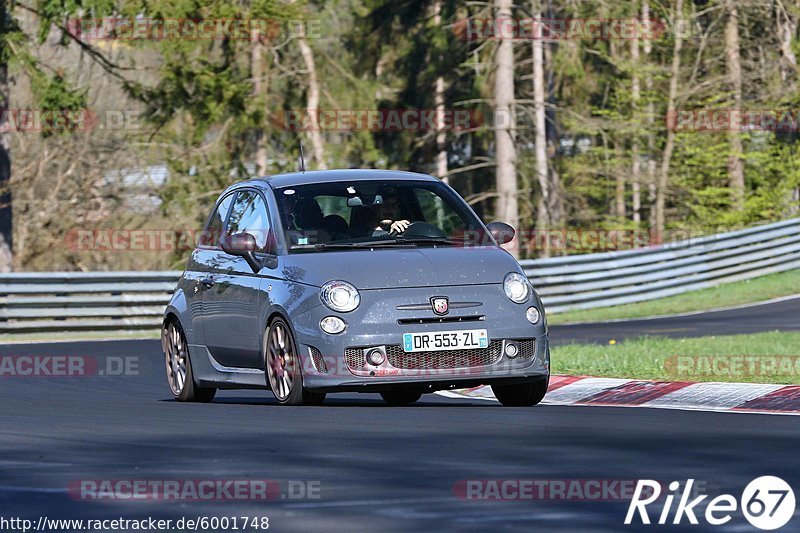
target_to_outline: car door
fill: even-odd
[[[183,277],[187,281],[186,298],[191,320],[191,328],[194,333],[190,337],[196,344],[205,345],[203,304],[206,290],[211,286],[212,280],[211,273],[220,251],[220,237],[236,193],[231,193],[219,199],[212,212],[203,231],[199,237],[197,246],[189,260]]]
[[[264,326],[261,322],[259,308],[267,302],[259,289],[261,278],[249,265],[243,257],[227,254],[220,248],[215,249],[209,263],[210,280],[203,292],[203,325],[206,345],[213,358],[222,366],[234,368],[263,368],[261,345]],[[254,189],[239,189],[236,194],[222,234],[228,236],[245,232],[254,236],[257,244],[257,254],[265,252],[270,244],[271,234],[266,203],[261,193]]]

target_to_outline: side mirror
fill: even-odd
[[[262,266],[260,261],[256,258],[255,253],[257,244],[254,236],[248,233],[239,233],[231,235],[225,236],[221,239],[221,245],[224,252],[230,255],[239,256],[244,258],[255,274],[259,272]]]
[[[493,238],[501,245],[512,241],[515,235],[515,231],[513,227],[505,223],[496,221],[488,224],[486,226]]]

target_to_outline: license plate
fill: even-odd
[[[488,339],[487,330],[482,329],[476,330],[467,330],[432,332],[420,333],[405,333],[403,336],[403,346],[405,352],[419,352],[487,348],[489,340]]]

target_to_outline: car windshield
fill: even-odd
[[[275,191],[289,252],[313,252],[357,248],[417,246],[462,246],[466,244],[476,244],[478,236],[484,233],[481,223],[474,214],[452,190],[439,182],[401,180],[395,181],[363,181],[320,183],[280,188]]]

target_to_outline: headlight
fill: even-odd
[[[538,323],[541,317],[539,310],[537,308],[532,306],[527,309],[526,313],[526,317],[529,322],[534,325]]]
[[[360,302],[360,296],[356,288],[350,284],[344,281],[331,281],[324,284],[320,290],[320,299],[326,306],[335,311],[342,312],[349,312],[355,310],[358,306]]]
[[[514,303],[523,303],[529,298],[530,287],[527,278],[518,273],[513,272],[506,275],[503,284],[505,293]]]

